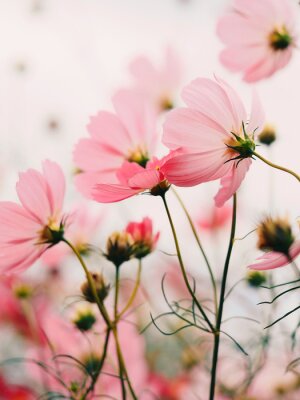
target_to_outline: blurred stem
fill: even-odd
[[[103,350],[101,359],[97,370],[94,376],[93,375],[93,380],[91,384],[86,391],[82,398],[82,400],[85,400],[87,397],[89,393],[93,391],[96,383],[102,370],[107,354],[108,345],[111,332],[111,328],[107,328],[105,340]]]
[[[174,224],[169,210],[166,199],[165,194],[161,196],[161,197],[163,201],[165,208],[169,221],[171,228],[175,244],[178,259],[183,277],[187,288],[194,302],[197,306],[204,319],[207,323],[212,333],[213,331],[214,333],[214,328],[201,305],[197,299],[189,283],[187,275],[185,269],[180,249]]]
[[[96,289],[94,280],[83,259],[77,249],[73,246],[71,242],[64,238],[63,240],[72,250],[78,259],[85,273],[88,282],[95,300],[99,310],[106,323],[108,327],[112,328],[112,322],[111,324],[110,318],[106,309],[103,303],[99,298],[98,294]]]
[[[131,306],[135,299],[140,284],[141,276],[142,263],[140,258],[138,261],[138,268],[136,280],[135,285],[132,292],[130,297],[126,305],[122,311],[121,311],[117,317],[117,319],[120,319]]]
[[[122,395],[122,399],[125,400],[127,398],[125,384],[123,376],[124,370],[123,365],[122,356],[119,343],[117,325],[118,309],[119,287],[119,266],[116,266],[115,284],[115,288],[114,309],[114,327],[113,331],[115,339],[117,355],[119,366],[119,372],[121,387]]]
[[[300,182],[300,176],[296,173],[291,170],[273,163],[265,158],[256,152],[254,150],[252,154],[258,158],[265,163],[273,168],[286,172],[292,175],[293,176]]]
[[[215,389],[216,381],[217,368],[219,348],[220,342],[220,332],[222,321],[223,310],[225,295],[226,284],[231,255],[234,242],[236,223],[236,211],[237,205],[236,194],[234,194],[233,199],[233,210],[230,237],[226,258],[222,278],[220,296],[218,313],[217,318],[216,328],[214,331],[214,346],[212,364],[211,378],[210,391],[210,395],[209,399],[214,400]]]
[[[217,288],[216,283],[212,269],[207,256],[204,250],[202,245],[198,234],[194,224],[190,215],[181,198],[175,189],[172,186],[172,190],[181,206],[187,218],[199,248],[206,263],[209,273],[211,281],[213,287],[214,299],[216,318],[217,318],[218,303],[217,294]]]
[[[127,371],[121,349],[119,341],[118,334],[116,326],[116,321],[112,322],[106,309],[104,305],[99,298],[95,285],[94,280],[83,259],[80,254],[74,246],[68,240],[64,238],[63,240],[72,250],[78,259],[81,265],[84,270],[87,280],[91,289],[96,302],[100,312],[106,323],[109,330],[112,330],[114,337],[117,351],[117,355],[120,369],[125,376],[128,384],[129,389],[134,400],[137,400],[137,398],[132,387]],[[126,392],[125,394],[124,400],[126,397]],[[103,361],[104,364],[105,357]]]

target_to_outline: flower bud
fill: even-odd
[[[93,273],[91,275],[94,281],[95,286],[99,300],[103,302],[108,295],[110,288],[110,284],[106,285],[102,274]],[[85,298],[85,300],[91,303],[96,303],[93,293],[88,281],[85,281],[81,286],[81,291]]]
[[[133,246],[134,242],[132,236],[127,232],[115,232],[108,238],[106,248],[106,257],[109,261],[113,262],[116,267],[118,267],[123,263],[129,260],[133,255]]]
[[[247,273],[246,280],[249,285],[250,286],[255,288],[259,287],[266,282],[266,275],[264,272],[258,271],[253,271],[255,270],[251,271],[250,271]]]
[[[273,251],[277,252],[282,253],[288,256],[290,248],[294,241],[294,237],[293,235],[291,226],[288,220],[283,218],[274,218],[268,217],[260,223],[257,229],[258,239],[257,245],[259,249],[266,251]]]
[[[270,146],[276,139],[276,135],[275,128],[274,126],[270,124],[266,124],[264,127],[264,128],[260,134],[258,135],[258,139],[260,143]]]
[[[18,299],[27,299],[31,297],[33,293],[33,288],[29,285],[24,283],[20,283],[16,285],[14,285],[13,290],[13,291],[15,295]]]
[[[94,314],[92,309],[88,308],[81,308],[83,309],[78,309],[76,314],[73,320],[73,322],[79,330],[84,332],[90,330],[96,322],[96,318]]]
[[[157,242],[159,237],[159,232],[153,235],[153,231],[152,222],[150,218],[146,217],[140,223],[134,222],[129,223],[126,228],[126,232],[130,234],[133,240],[133,253],[135,258],[141,259],[147,255],[152,252]]]

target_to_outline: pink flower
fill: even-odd
[[[144,168],[138,164],[133,162],[132,163],[125,161],[122,166],[118,171],[114,180],[117,183],[111,183],[107,184],[101,183],[96,184],[92,192],[93,199],[101,203],[106,203],[117,202],[133,196],[148,190],[155,195],[167,190],[169,186],[161,169],[166,161],[173,155],[171,154],[159,160],[155,158],[150,162],[148,162],[146,168]]]
[[[255,270],[266,270],[273,269],[288,265],[293,260],[300,254],[300,240],[296,240],[292,245],[289,251],[289,259],[285,254],[278,252],[273,251],[267,252],[258,258],[256,263],[249,265],[248,268]]]
[[[198,219],[198,226],[202,229],[213,231],[217,229],[221,228],[229,221],[232,214],[232,207],[226,205],[220,208],[214,207],[213,206],[210,210],[206,210],[205,209],[206,213]]]
[[[143,258],[154,250],[156,244],[159,238],[159,231],[153,236],[153,231],[152,220],[146,216],[140,223],[136,222],[130,222],[126,228],[126,232],[130,234],[134,242],[133,246],[134,248],[134,256],[137,258]]]
[[[178,150],[177,154],[170,158],[161,169],[170,183],[180,186],[194,186],[204,182],[221,179],[221,188],[215,198],[216,206],[220,207],[236,192],[250,167],[252,153],[255,148],[254,133],[259,132],[263,127],[263,121],[264,117],[261,105],[256,95],[253,95],[252,108],[249,120],[242,102],[236,92],[226,83],[220,79],[212,80],[199,77],[184,88],[182,96],[188,107],[171,111],[167,116],[164,128],[163,143],[172,150]]]
[[[130,65],[130,71],[135,79],[136,89],[147,96],[147,97],[158,110],[159,111],[165,110],[173,107],[175,94],[180,84],[182,73],[182,68],[180,59],[170,47],[166,48],[164,64],[160,68],[156,68],[148,58],[141,56],[134,60]]]
[[[75,178],[75,182],[79,191],[88,198],[92,197],[91,191],[94,185],[100,181],[110,182],[111,179],[122,165],[124,161],[135,162],[144,167],[153,154],[157,140],[156,127],[156,119],[157,113],[144,96],[136,91],[124,90],[120,90],[115,95],[112,100],[116,113],[101,111],[95,116],[90,118],[90,122],[87,128],[90,134],[90,138],[81,139],[77,144],[74,151],[74,161],[76,165],[81,171]]]
[[[248,82],[253,82],[270,76],[283,67],[290,61],[296,42],[296,14],[297,16],[296,4],[289,0],[234,0],[232,9],[223,16],[218,23],[217,32],[220,38],[226,47],[222,52],[220,56],[221,62],[228,68],[233,71],[239,71],[243,73],[243,79]]]
[[[63,231],[63,220],[62,209],[65,190],[65,181],[61,168],[55,163],[48,160],[43,162],[43,172],[41,173],[32,169],[20,174],[16,187],[17,192],[21,205],[11,202],[0,202],[0,273],[17,272],[22,271],[26,269],[31,265],[46,251],[48,247],[55,244],[62,239]]]
[[[72,217],[72,223],[68,229],[67,239],[71,242],[80,253],[84,255],[89,253],[89,245],[96,231],[103,219],[103,215],[91,213],[86,204],[81,204],[74,209],[71,213]],[[41,262],[51,268],[55,268],[65,261],[65,259],[73,253],[71,249],[63,243],[58,243],[57,245],[52,247],[42,255]]]
[[[1,375],[0,378],[0,390],[1,396],[0,398],[3,400],[33,400],[37,398],[37,394],[36,394],[30,389],[20,385],[10,384],[4,380],[4,379]]]

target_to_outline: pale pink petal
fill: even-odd
[[[46,181],[43,175],[35,170],[31,169],[27,171],[19,174],[19,180],[16,185],[16,190],[19,198],[24,208],[39,222],[46,225],[48,223],[48,219],[51,215],[51,209],[49,201],[47,194],[48,189]]]
[[[126,199],[135,195],[143,191],[143,189],[133,189],[127,186],[117,185],[118,184],[113,185],[105,184],[97,184],[94,188],[92,192],[92,198],[96,201],[102,203],[108,203],[117,202]]]
[[[265,119],[265,114],[261,103],[257,93],[256,90],[253,90],[252,98],[252,102],[251,113],[248,125],[247,124],[247,129],[248,133],[251,133],[255,131],[255,133],[259,133],[263,128]]]
[[[228,173],[231,168],[230,163],[225,163],[228,157],[224,156],[224,149],[214,151],[209,151],[201,153],[196,153],[176,155],[166,162],[161,169],[161,170],[169,182],[179,186],[192,186],[212,180],[220,178]]]
[[[120,151],[116,152],[116,150],[106,146],[106,147],[97,140],[88,138],[79,140],[79,141],[75,147],[73,154],[73,159],[77,167],[85,171],[95,172],[99,171],[115,171],[120,165],[123,161],[125,156],[123,147],[123,153]]]
[[[157,72],[153,65],[149,60],[149,59],[143,56],[141,56],[137,58],[130,64],[129,69],[131,73],[137,80],[141,82],[146,82],[151,88],[151,85],[156,84],[157,76]]]
[[[29,212],[19,205],[15,203],[11,202],[0,202],[0,242],[8,242],[12,240],[24,240],[24,241],[33,239],[37,237],[37,232],[41,229],[41,225],[37,221]]]
[[[65,178],[60,166],[56,163],[46,159],[43,163],[43,173],[46,181],[47,187],[47,193],[52,215],[56,215],[62,211],[64,198],[65,194]]]
[[[92,138],[99,142],[101,145],[117,155],[119,155],[125,152],[131,148],[132,142],[130,133],[122,123],[118,117],[111,112],[101,111],[95,116],[91,117],[87,129],[90,134]]]
[[[231,12],[222,17],[218,22],[217,27],[217,33],[220,38],[225,44],[230,43],[230,45],[239,44],[247,45],[249,44],[253,45],[255,43],[259,45],[260,43],[264,42],[265,38],[261,31],[257,27],[255,23],[253,23],[251,19],[247,20],[242,14],[238,14]]]
[[[258,61],[257,63],[252,65],[249,69],[246,70],[244,75],[243,78],[245,81],[251,83],[251,82],[255,82],[264,78],[270,77],[275,71],[276,69],[274,61],[274,57],[273,52],[269,51],[268,51],[263,59]]]
[[[162,84],[164,81],[172,92],[177,88],[181,79],[182,73],[182,66],[181,61],[178,55],[171,46],[166,47],[165,58],[165,65],[162,72],[162,77],[163,79]]]
[[[22,272],[34,263],[41,255],[45,250],[45,246],[38,246],[33,243],[33,242],[26,243],[15,245],[6,245],[8,246],[0,245],[0,274],[6,274],[11,273]]]
[[[242,102],[240,98],[237,94],[235,90],[223,80],[218,77],[215,77],[215,78],[224,91],[225,96],[227,97],[228,101],[230,104],[231,112],[233,116],[235,123],[233,126],[233,130],[238,133],[242,124],[242,122],[246,123],[247,116],[246,111]]]
[[[231,170],[228,175],[221,179],[221,184],[222,186],[215,197],[215,203],[217,207],[222,207],[227,200],[230,199],[240,186],[251,164],[252,160],[249,158],[242,160],[237,166],[237,162],[232,162]]]
[[[128,180],[137,174],[145,171],[145,169],[138,164],[134,162],[131,162],[125,161],[122,165],[120,169],[117,171],[116,176],[118,179],[120,184],[125,185],[123,186],[128,186]]]
[[[119,90],[114,96],[112,100],[117,114],[129,133],[132,143],[131,148],[136,148],[134,147],[144,145],[146,149],[152,153],[154,150],[154,146],[157,140],[156,123],[157,112],[148,100],[146,96],[134,90],[127,90]]]
[[[221,63],[225,65],[228,69],[234,72],[239,71],[246,70],[252,67],[253,65],[257,65],[258,61],[266,57],[266,46],[264,45],[242,46],[244,45],[230,45],[220,53],[220,59]]]
[[[182,93],[182,98],[189,107],[202,113],[221,127],[220,131],[224,130],[229,134],[235,124],[235,119],[232,111],[232,107],[224,90],[218,83],[206,78],[198,78],[185,87]]]
[[[102,182],[103,183],[118,183],[118,179],[116,177],[114,172],[112,173],[92,172],[84,172],[76,175],[74,179],[74,182],[77,189],[83,196],[89,199],[92,199],[92,190],[94,186],[98,183]]]
[[[161,181],[161,176],[158,170],[144,170],[144,171],[137,174],[132,177],[128,180],[128,184],[131,188],[144,189],[150,189],[154,187],[160,183]]]
[[[184,149],[192,149],[197,152],[220,148],[221,146],[224,150],[224,141],[227,137],[227,134],[214,122],[198,111],[185,108],[179,108],[181,109],[176,109],[168,113],[164,125],[163,142],[168,148],[173,149],[181,147]]]
[[[268,252],[261,256],[256,260],[257,262],[248,266],[248,268],[255,270],[266,270],[278,268],[286,265],[290,264],[290,260],[284,255],[282,253],[274,252]],[[300,253],[300,241],[296,241],[292,246],[290,250],[290,253],[291,259],[295,259]]]

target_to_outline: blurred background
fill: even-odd
[[[215,74],[225,79],[238,91],[245,102],[250,106],[252,86],[243,82],[239,75],[228,72],[219,62],[219,54],[222,46],[215,33],[217,20],[229,4],[224,0],[31,0],[0,0],[0,200],[15,200],[15,184],[19,172],[31,167],[39,169],[45,157],[61,164],[68,179],[67,206],[84,200],[76,190],[72,180],[75,168],[72,158],[72,151],[78,139],[88,135],[86,128],[90,116],[101,110],[112,110],[111,97],[117,89],[133,85],[128,66],[139,55],[147,56],[157,67],[163,64],[167,46],[171,46],[178,56],[182,65],[182,77],[177,89],[176,105],[182,105],[180,93],[185,84],[198,76],[211,77]],[[266,111],[267,121],[275,126],[278,139],[272,148],[261,147],[260,152],[273,161],[296,171],[300,170],[299,154],[300,54],[296,50],[292,62],[272,77],[255,85]],[[242,237],[254,229],[261,217],[271,212],[289,217],[294,222],[299,215],[299,187],[289,175],[271,169],[257,160],[250,169],[239,193],[237,237]],[[124,227],[129,220],[139,220],[146,215],[153,219],[155,230],[162,231],[157,254],[145,262],[143,277],[146,286],[154,282],[155,292],[160,293],[160,281],[169,260],[159,251],[174,252],[166,217],[160,200],[146,196],[131,199],[120,204],[104,205],[88,203],[88,207],[103,217],[98,235],[93,243],[104,247],[106,237],[113,231]],[[194,218],[198,220],[212,212],[214,196],[219,184],[215,182],[201,187],[179,190]],[[170,194],[170,201],[190,271],[198,273],[199,255],[188,226],[177,203]],[[252,235],[237,243],[231,268],[230,285],[245,276],[247,265],[260,253],[255,250],[256,236]],[[218,275],[222,268],[229,232],[228,223],[215,236],[205,231],[201,237]],[[259,318],[263,312],[255,305],[261,297],[250,288],[246,296],[250,306],[249,316]],[[274,271],[275,281],[292,278],[289,270]],[[132,267],[125,265],[123,275],[133,277]],[[27,275],[34,276],[42,272],[37,264]],[[81,270],[73,268],[74,279],[81,282]],[[229,313],[233,314],[241,308],[235,302]],[[294,299],[291,295],[290,304],[285,304],[285,310],[292,307]],[[241,337],[247,329],[245,325],[237,334]],[[208,279],[206,272],[202,270],[203,282]],[[164,115],[162,115],[159,128],[161,133]],[[68,268],[63,271],[68,278]],[[161,153],[167,152],[162,146]],[[163,300],[161,293],[158,302]]]

